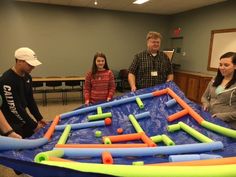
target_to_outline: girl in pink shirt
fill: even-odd
[[[92,70],[87,73],[85,80],[84,90],[85,104],[89,106],[89,103],[94,103],[100,101],[107,101],[111,100],[115,92],[115,83],[114,76],[111,70],[109,70],[105,54],[101,53],[102,52],[97,52],[94,57],[93,61]]]

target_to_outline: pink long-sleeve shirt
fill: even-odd
[[[87,73],[85,80],[84,91],[85,102],[89,101],[90,103],[94,103],[100,101],[105,101],[109,98],[111,99],[113,96],[114,95],[116,86],[115,85],[114,76],[111,70],[106,70],[102,71],[98,71],[93,78],[92,73],[91,71]]]

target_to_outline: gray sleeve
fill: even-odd
[[[203,106],[208,108],[210,103],[209,100],[210,102],[210,96],[211,98],[210,93],[210,88],[212,87],[213,81],[212,79],[208,84],[208,85],[206,89],[201,98],[201,102]]]
[[[236,121],[236,111],[232,111],[234,112],[221,113],[217,113],[215,114],[217,118],[218,118],[226,122]]]

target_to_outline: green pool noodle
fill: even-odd
[[[236,138],[236,130],[231,129],[220,126],[207,121],[203,121],[201,122],[201,126],[202,126],[208,129],[223,135],[228,136],[226,137]]]
[[[102,108],[103,107],[99,106],[97,108],[97,114],[102,114]]]
[[[50,151],[47,151],[39,153],[35,156],[34,161],[34,162],[41,163],[43,161],[47,161],[49,157],[59,157],[59,158],[63,156],[64,155],[64,151],[62,150],[54,150]]]
[[[144,165],[144,162],[142,161],[136,161],[131,163],[133,164],[131,165],[136,165],[140,166]]]
[[[75,170],[83,172],[95,173],[102,174],[118,176],[125,177],[236,177],[236,164],[225,165],[205,166],[152,166],[120,165],[112,165],[100,164],[88,163],[70,162],[48,161],[43,161],[40,163],[47,165],[56,166]]]
[[[131,114],[127,117],[129,117],[129,119],[134,127],[137,133],[138,132],[139,133],[144,132],[140,125],[139,124],[134,116],[134,115]]]
[[[67,140],[71,129],[71,125],[66,125],[66,126],[60,138],[61,139],[59,139],[57,144],[65,144]]]
[[[178,124],[171,124],[173,125],[169,125],[167,128],[168,132],[174,132],[181,129],[180,125]]]
[[[111,140],[107,137],[105,137],[104,140],[104,144],[112,144]]]
[[[166,135],[164,133],[162,136],[161,134],[162,140],[164,143],[165,144],[168,146],[172,146],[176,144]]]
[[[186,132],[191,135],[195,138],[199,140],[201,142],[207,143],[212,142],[214,141],[212,140],[199,132],[192,128],[186,124],[182,122],[177,123],[180,125],[181,129],[182,129]]]
[[[162,136],[161,135],[158,135],[154,136],[150,137],[150,138],[153,142],[158,143],[162,141]]]
[[[111,118],[112,116],[111,112],[107,112],[109,113],[105,113],[93,115],[88,116],[88,120],[91,121],[103,119],[107,118]]]
[[[136,102],[141,110],[142,109],[144,108],[144,105],[142,101],[139,97],[136,97]]]

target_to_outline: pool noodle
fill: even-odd
[[[138,133],[134,133],[132,134],[126,134],[120,135],[108,136],[111,141],[112,143],[113,141],[113,143],[126,141],[139,140],[141,139],[142,134]]]
[[[158,177],[156,176],[165,177],[174,177],[176,176],[183,177],[232,177],[236,176],[236,165],[234,164],[227,165],[207,166],[171,166],[173,167],[165,166],[151,166],[121,165],[115,165],[97,164],[87,163],[67,162],[45,161],[40,162],[43,164],[50,165],[67,168],[84,172],[89,172],[101,174],[105,174],[118,176],[133,177]]]
[[[89,121],[93,121],[101,119],[109,118],[113,117],[112,116],[111,112],[107,112],[109,113],[105,113],[93,115],[89,115],[88,118]]]
[[[172,162],[178,162],[189,161],[200,160],[211,159],[222,158],[222,156],[209,154],[188,154],[184,155],[170,155],[169,157],[169,161]]]
[[[87,107],[81,108],[77,110],[71,111],[66,113],[60,114],[60,118],[63,119],[79,115],[79,114],[86,113],[92,111],[97,110],[98,105],[99,106],[103,108],[115,106],[117,106],[121,104],[124,104],[135,101],[137,96],[138,97],[141,99],[145,99],[150,98],[154,96],[152,93],[148,93],[146,94],[145,94],[134,96],[133,97],[123,98],[119,100],[114,100],[109,102],[101,103],[102,104]]]
[[[212,142],[214,141],[212,140],[206,136],[197,131],[186,124],[182,122],[179,122],[178,124],[180,128],[186,132],[190,135],[192,136],[201,142],[207,143]],[[173,132],[172,126],[173,127],[176,125],[171,125],[169,126],[168,126],[167,130]]]
[[[188,114],[188,110],[186,109],[184,109],[180,111],[173,114],[169,116],[168,115],[167,121],[170,122],[171,122],[180,118]]]
[[[136,132],[140,133],[141,132],[145,132],[143,130],[135,118],[134,115],[131,114],[128,116],[130,121],[134,127],[136,131]]]
[[[213,131],[224,135],[232,138],[236,138],[236,130],[231,129],[220,126],[204,120],[204,121],[201,122],[201,126],[202,126],[208,129]]]
[[[75,162],[71,160],[70,160],[57,157],[50,157],[49,155],[48,160],[51,161],[56,161],[69,162]]]
[[[107,137],[103,137],[103,143],[106,144],[110,144],[108,145],[112,144],[111,140]]]
[[[38,162],[38,163],[42,161],[48,160],[50,156],[53,157],[62,157],[64,155],[64,151],[62,150],[54,150],[50,151],[47,151],[39,153],[35,156],[34,161],[34,162]]]
[[[172,90],[169,88],[167,88],[168,92],[168,94],[174,98],[184,109],[187,109],[189,114],[200,124],[204,119],[199,115],[185,102]]]
[[[103,112],[102,113],[102,108],[103,107],[99,106],[97,108],[97,114],[102,114]]]
[[[137,121],[138,120],[146,117],[150,117],[150,112],[148,111],[146,112],[145,112],[137,114],[134,115]]]
[[[142,109],[144,108],[144,105],[142,101],[139,97],[136,97],[136,102],[141,110]]]
[[[104,151],[102,154],[102,160],[103,164],[113,164],[113,159],[111,155],[108,151]]]
[[[104,148],[84,148],[80,149],[70,148],[53,148],[55,149],[59,149],[64,150],[65,155],[69,157],[100,157],[102,152],[105,151],[109,151],[112,155],[114,157],[138,156],[140,157],[143,156],[166,155],[178,154],[183,153],[197,153],[209,151],[218,150],[223,149],[223,145],[222,142],[218,141],[217,142],[207,143],[202,143],[188,144],[171,146],[157,147],[147,147],[141,148],[143,147],[137,148]]]
[[[18,150],[29,149],[33,149],[41,146],[46,144],[48,141],[48,139],[47,138],[31,139],[18,139],[9,137],[1,136],[0,137],[0,151],[11,150]]]
[[[161,135],[158,135],[150,137],[153,142],[158,143],[162,141],[162,136]]]
[[[163,166],[161,165],[176,166],[199,166],[197,165],[202,166],[215,165],[232,164],[236,164],[236,157],[227,157],[225,158],[214,159],[200,160],[193,161],[179,162],[173,162],[163,163],[149,164],[146,165],[158,165]]]
[[[172,100],[168,100],[165,104],[167,107],[168,108],[169,108],[173,106],[177,103],[175,99],[170,99]]]
[[[157,90],[153,92],[152,93],[153,96],[160,96],[166,94],[167,94],[168,90],[167,89],[163,89],[161,90]]]
[[[141,138],[144,143],[148,145],[148,147],[156,147],[157,145],[144,133],[143,132]]]
[[[74,124],[68,124],[70,125],[72,130],[78,129],[89,128],[94,127],[105,126],[105,124],[104,120],[100,120],[100,121],[87,122]],[[57,125],[56,128],[56,130],[65,130],[63,129],[67,126],[65,125]]]
[[[71,126],[70,125],[66,125],[66,127],[63,132],[60,138],[57,143],[58,144],[65,144],[68,138],[71,128]]]
[[[49,141],[51,137],[55,130],[56,125],[58,124],[60,120],[60,116],[56,116],[48,129],[44,136],[45,139],[46,137]]]
[[[138,147],[136,148],[144,147],[148,147],[148,145],[147,144],[139,143],[134,143],[136,144],[132,143],[134,144],[57,144],[56,143],[55,148],[133,148]]]
[[[176,144],[166,135],[164,134],[160,135],[162,136],[162,140],[164,144],[168,146],[172,146]]]

